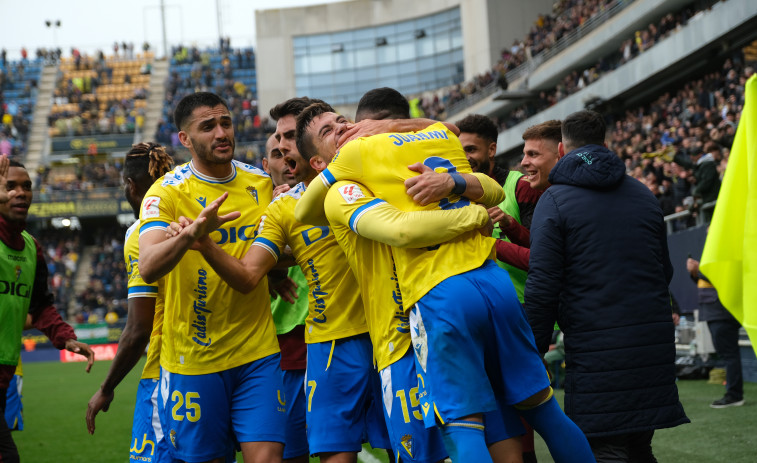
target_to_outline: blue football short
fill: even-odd
[[[440,431],[437,427],[426,428],[424,424],[421,398],[425,396],[425,384],[421,375],[416,374],[416,367],[413,351],[409,348],[407,352],[401,359],[381,370],[380,374],[382,386],[384,415],[393,451],[404,462],[434,463],[445,459],[448,454],[444,446]]]
[[[281,355],[275,354],[243,365],[216,373],[200,375],[184,375],[161,370],[159,410],[164,431],[173,457],[190,463],[201,462],[228,455],[228,450],[235,442],[285,442],[286,404],[282,394],[283,388],[279,363]]]
[[[160,381],[156,379],[141,379],[138,386],[133,422],[130,449],[130,461],[135,462],[163,463],[176,461],[170,456],[169,444],[165,438],[158,414],[158,393]]]
[[[304,384],[305,380],[305,369],[299,369],[297,370],[288,370],[282,371],[282,376],[285,400],[287,411],[287,420],[285,432],[285,444],[283,458],[288,459],[308,454],[308,447],[306,431],[306,420],[305,413],[307,400],[306,400]]]
[[[23,408],[21,400],[22,396],[21,392],[23,383],[23,376],[15,375],[11,378],[6,395],[6,402],[4,418],[10,430],[23,430],[23,416],[22,414]]]
[[[524,435],[526,431],[522,421],[519,415],[513,406],[504,404],[499,400],[497,400],[497,410],[489,411],[484,413],[485,437],[486,444],[490,445],[503,440],[514,437]]]
[[[307,410],[307,437],[311,455],[327,452],[360,452],[363,442],[369,442],[373,448],[391,448],[381,408],[380,381],[373,364],[372,346],[368,334],[362,334],[333,341],[308,344],[306,382]]]
[[[549,386],[549,381],[524,312],[508,275],[492,261],[488,261],[480,268],[447,278],[422,297],[410,311],[411,332],[418,370],[424,374],[437,419],[442,423],[474,414],[497,410],[496,396],[500,396],[505,405],[517,404]],[[426,418],[426,426],[432,426],[435,421],[428,418],[430,414]]]

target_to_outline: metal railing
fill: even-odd
[[[674,227],[675,222],[683,219],[687,219],[692,216],[692,211],[690,209],[665,216],[664,219],[667,229],[669,235],[679,230],[675,230]],[[701,205],[698,209],[698,212],[695,216],[696,223],[692,226],[701,226],[708,222],[712,215],[713,214],[705,214],[705,211],[713,211],[717,201],[713,201]],[[684,225],[685,229],[689,226]]]
[[[514,82],[522,77],[531,73],[545,62],[560,53],[573,44],[619,13],[636,0],[618,0],[608,8],[599,14],[590,18],[576,29],[562,36],[553,46],[506,73],[507,82]],[[498,87],[496,80],[461,100],[449,105],[447,112],[447,118],[460,112],[494,93]],[[527,88],[527,81],[523,81],[521,87]]]

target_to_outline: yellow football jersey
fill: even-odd
[[[286,193],[280,195],[270,204],[261,221],[258,235],[252,246],[261,246],[272,254],[277,261],[285,246],[289,246],[296,261],[304,273],[309,286],[309,313],[306,320],[305,339],[306,343],[315,343],[334,340],[367,332],[363,303],[356,280],[346,261],[344,253],[337,243],[330,228],[326,226],[311,226],[297,222],[294,217],[294,209],[297,201],[305,190],[304,184],[300,183]]]
[[[405,190],[404,181],[416,174],[408,169],[409,165],[420,162],[438,172],[470,173],[471,169],[458,138],[441,123],[436,123],[421,131],[412,133],[388,133],[355,140],[345,145],[313,183],[320,181],[328,187],[340,180],[360,181],[378,197],[405,211],[451,209],[471,204],[468,199],[456,197],[423,206],[415,203]],[[393,251],[405,305],[409,308],[431,289],[446,278],[480,267],[486,259],[494,259],[494,239],[482,235],[476,231],[469,231],[441,245],[422,249],[399,248]],[[319,207],[308,200],[303,206]]]
[[[271,314],[267,279],[263,279],[256,289],[248,294],[235,291],[218,276],[198,251],[188,250],[176,267],[164,277],[165,302],[160,359],[161,366],[171,372],[183,374],[206,374],[226,370],[277,353],[279,349]],[[140,215],[140,234],[155,230],[163,230],[172,221],[177,221],[180,216],[196,218],[208,203],[229,191],[229,196],[219,210],[219,216],[238,210],[242,216],[212,232],[209,236],[226,252],[239,260],[245,255],[256,233],[260,217],[271,200],[272,184],[269,176],[253,166],[234,161],[232,173],[226,178],[212,178],[198,172],[191,162],[181,165],[156,182],[147,193],[142,203]]]
[[[128,228],[125,235],[124,250],[124,257],[126,266],[128,282],[127,284],[128,298],[155,298],[155,311],[152,331],[150,337],[146,361],[141,378],[146,379],[158,379],[160,375],[160,354],[161,332],[163,320],[163,310],[164,304],[162,288],[163,278],[156,283],[150,284],[143,281],[138,269],[139,249],[139,220]]]
[[[485,208],[477,206],[435,211],[403,212],[383,200],[375,198],[371,191],[359,183],[342,181],[335,184],[328,192],[324,206],[326,214],[336,239],[342,248],[358,281],[364,302],[366,319],[372,341],[378,369],[383,369],[401,358],[410,346],[409,321],[403,301],[391,247],[387,244],[373,240],[371,236],[392,236],[390,243],[410,247],[430,246],[447,241],[464,232],[482,227],[490,220]]]

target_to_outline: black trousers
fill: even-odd
[[[734,400],[743,400],[743,381],[740,349],[738,344],[740,324],[734,319],[731,320],[716,320],[707,322],[711,333],[713,344],[720,359],[725,364],[726,372],[726,395]]]
[[[654,431],[639,432],[601,437],[589,437],[588,440],[597,462],[598,463],[658,463],[652,452],[651,443],[653,437]]]
[[[7,388],[0,388],[0,463],[20,463],[18,452],[5,419],[5,413],[7,393]]]

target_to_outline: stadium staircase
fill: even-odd
[[[97,246],[84,246],[81,252],[78,263],[76,273],[74,277],[73,284],[74,289],[73,294],[80,295],[86,290],[89,284],[94,254]]]
[[[34,109],[27,153],[25,160],[25,164],[29,172],[36,172],[42,160],[46,157],[49,146],[48,115],[50,115],[52,104],[52,97],[56,82],[57,70],[57,66],[53,65],[44,65],[38,84],[38,97]]]
[[[149,94],[145,114],[145,119],[142,133],[137,141],[154,141],[158,126],[162,116],[162,112],[165,96],[165,85],[169,72],[169,60],[157,60],[152,63],[152,69],[149,84]]]

